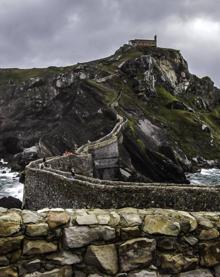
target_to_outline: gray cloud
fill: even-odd
[[[135,37],[152,37],[154,33],[158,34],[160,46],[180,49],[189,64],[191,71],[199,76],[210,75],[216,83],[220,86],[219,70],[220,58],[218,54],[220,46],[220,20],[219,16],[220,0],[184,0],[180,1],[174,0],[69,0],[0,0],[0,67],[40,67],[54,65],[66,65],[98,58],[109,55],[128,40]]]

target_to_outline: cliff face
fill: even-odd
[[[107,58],[87,63],[62,68],[32,69],[25,70],[13,69],[0,69],[0,154],[8,157],[23,151],[15,157],[21,166],[29,159],[33,159],[40,155],[57,155],[74,148],[75,144],[80,145],[98,138],[110,132],[116,122],[115,112],[111,108],[113,102],[117,112],[128,119],[128,126],[124,132],[124,140],[120,150],[121,156],[121,166],[133,174],[129,178],[155,181],[186,182],[183,172],[195,167],[217,164],[220,158],[220,103],[220,92],[208,77],[200,79],[189,73],[187,64],[178,50],[158,48],[152,48],[140,49],[125,45],[113,55]],[[38,146],[28,150],[31,146]]]

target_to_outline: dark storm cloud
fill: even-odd
[[[117,0],[0,0],[0,67],[34,67],[54,65],[66,65],[98,58],[111,54],[121,45],[131,38],[138,37],[152,37],[154,33],[158,34],[160,46],[179,48],[189,63],[191,71],[199,75],[210,75],[220,85],[219,70],[220,58],[219,54],[220,42],[220,20],[219,16],[220,4],[219,0]]]

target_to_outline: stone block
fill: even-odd
[[[72,253],[68,251],[62,251],[58,253],[54,253],[47,256],[46,259],[52,261],[56,264],[61,265],[71,265],[80,263],[82,261],[82,257],[80,255]]]
[[[39,223],[37,224],[28,224],[26,227],[26,233],[27,235],[32,237],[41,236],[47,236],[48,232],[48,224],[46,223]]]
[[[194,270],[182,273],[179,274],[179,277],[214,277],[212,273],[211,274],[210,270],[206,269],[196,269],[198,270]]]
[[[23,223],[25,224],[36,223],[41,222],[43,218],[42,218],[40,214],[39,216],[39,213],[28,210],[24,210],[22,211],[22,215]]]
[[[129,240],[119,246],[119,253],[120,267],[122,272],[127,272],[137,268],[150,265],[156,248],[156,241],[153,239],[141,238],[137,238],[135,239]]]
[[[0,252],[1,254],[5,254],[19,249],[21,248],[21,244],[23,240],[24,237],[22,236],[18,236],[16,237],[10,237],[4,238],[0,238]]]
[[[49,226],[50,229],[54,229],[62,225],[64,225],[68,223],[70,219],[70,216],[65,212],[49,212],[47,218],[47,222]]]
[[[21,225],[21,215],[14,211],[10,211],[5,213],[0,214],[0,237],[4,237],[9,236],[18,232],[19,232]]]
[[[54,269],[50,271],[42,272],[44,273],[40,272],[36,271],[36,272],[24,275],[24,277],[70,277],[74,276],[72,274],[72,268],[68,266],[60,268],[58,268]]]
[[[200,263],[201,263],[202,266],[208,267],[212,267],[216,265],[220,264],[220,241],[216,241],[218,242],[212,242],[202,243],[199,245],[200,249],[199,251],[201,259]]]
[[[118,259],[117,252],[116,248],[114,244],[111,244],[107,245],[92,245],[88,247],[85,257],[85,262],[88,264],[96,267],[106,274],[115,275],[118,271]]]
[[[8,266],[10,267],[4,267],[0,268],[0,277],[18,277],[18,273],[17,268],[13,266]]]
[[[77,215],[76,220],[77,224],[80,225],[93,225],[98,224],[98,222],[97,218],[95,214],[85,214],[81,215]]]
[[[72,226],[74,227],[65,228],[64,231],[64,244],[69,248],[79,248],[87,245],[94,241],[101,240],[108,241],[114,239],[116,235],[115,234],[115,229],[112,228],[107,226],[100,226],[91,228],[87,226]]]
[[[24,255],[28,255],[43,254],[49,253],[57,251],[57,244],[50,242],[49,242],[42,240],[24,240],[23,253]]]
[[[205,230],[207,229],[205,229],[200,232],[199,237],[200,240],[210,240],[215,239],[219,237],[219,231],[217,229],[213,228],[209,229]]]
[[[196,257],[188,257],[182,254],[171,254],[165,253],[167,254],[160,254],[159,257],[159,268],[165,272],[167,273],[174,274],[180,273],[180,272],[189,270],[194,269],[196,268],[199,262],[198,258]]]

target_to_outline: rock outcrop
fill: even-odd
[[[67,151],[73,151],[78,146],[100,138],[109,133],[117,122],[116,112],[128,120],[128,126],[123,132],[124,140],[120,148],[120,163],[122,171],[121,180],[149,181],[187,183],[183,171],[189,171],[199,166],[208,166],[210,159],[214,165],[219,164],[220,154],[220,130],[218,122],[220,117],[219,108],[220,95],[219,91],[208,77],[200,79],[190,73],[186,62],[177,50],[158,48],[139,49],[135,47],[124,45],[113,55],[107,58],[87,63],[61,68],[52,67],[45,69],[0,69],[0,155],[14,161],[16,169],[21,169],[33,158],[46,156],[59,155]]]

